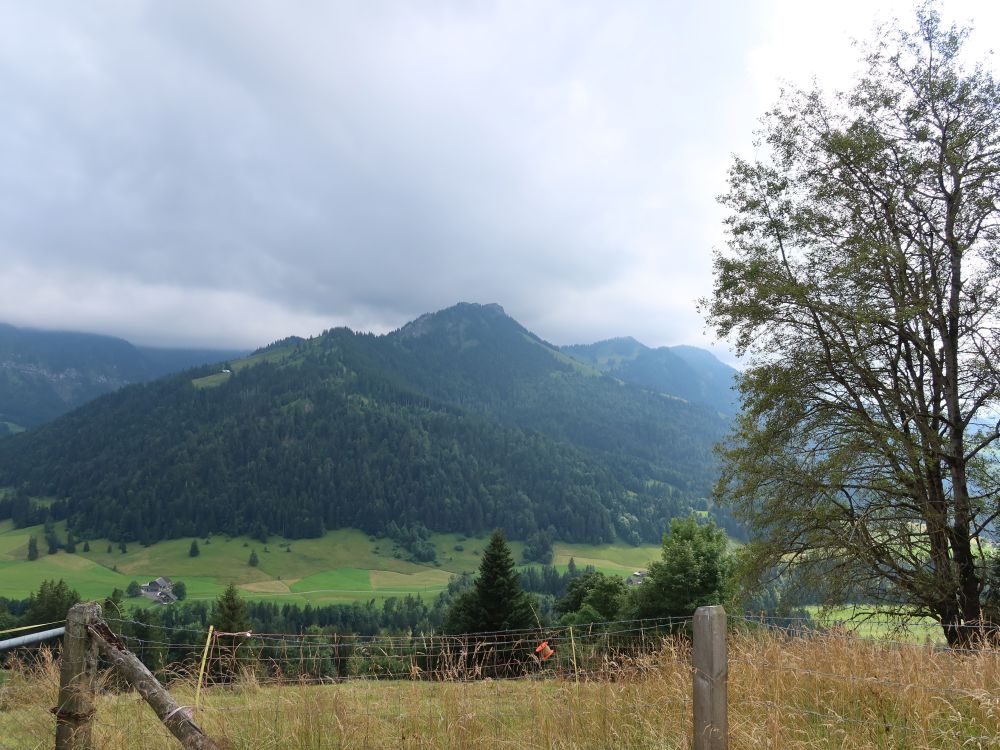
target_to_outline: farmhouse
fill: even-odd
[[[173,583],[171,579],[167,577],[158,577],[158,578],[140,586],[140,591],[143,596],[161,604],[168,604],[177,601],[177,597],[172,591]]]

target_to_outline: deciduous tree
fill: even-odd
[[[728,538],[725,532],[715,526],[713,522],[699,523],[694,516],[683,519],[673,519],[668,533],[664,535],[660,561],[652,562],[642,584],[631,588],[624,605],[624,615],[632,619],[638,619],[691,616],[698,607],[725,603],[730,595],[733,560],[728,551]]]
[[[882,29],[866,53],[867,69],[849,92],[829,95],[817,88],[787,91],[762,121],[760,161],[734,160],[723,202],[728,209],[728,248],[716,255],[714,291],[707,303],[708,320],[748,358],[740,384],[743,410],[733,435],[723,449],[724,469],[716,496],[740,511],[759,543],[751,547],[755,570],[793,567],[812,572],[832,600],[858,597],[911,615],[929,615],[942,623],[949,644],[961,644],[979,619],[986,580],[981,542],[995,529],[998,513],[997,416],[1000,412],[1000,244],[1000,88],[986,68],[963,61],[967,30],[945,26],[931,5],[922,8],[914,30]]]

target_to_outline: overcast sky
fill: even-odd
[[[291,334],[309,336],[336,325],[380,332],[459,301],[497,302],[534,332],[559,345],[630,334],[650,345],[711,343],[694,305],[711,288],[711,250],[723,242],[718,196],[733,152],[752,156],[752,131],[784,80],[806,83],[813,73],[828,87],[846,87],[858,57],[849,40],[868,37],[875,21],[912,16],[910,3],[638,0],[352,2],[217,0],[103,1],[0,0],[0,320],[18,325],[109,333],[147,344],[255,347]],[[947,18],[975,22],[977,50],[1000,36],[1000,16],[991,3],[945,2]]]

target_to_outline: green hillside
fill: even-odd
[[[462,305],[423,317],[394,333],[379,337],[337,328],[311,340],[290,339],[230,365],[228,373],[213,367],[120,390],[36,430],[0,441],[0,483],[21,491],[0,501],[0,516],[21,525],[41,522],[46,515],[68,522],[78,536],[147,542],[219,534],[301,539],[322,536],[327,529],[358,528],[369,534],[402,533],[415,550],[428,530],[478,535],[500,526],[515,540],[542,532],[568,542],[607,543],[616,540],[657,542],[671,517],[703,508],[716,472],[712,447],[728,426],[718,409],[687,402],[598,373],[537,338],[493,305]],[[35,508],[28,496],[54,496],[48,508]]]
[[[229,583],[237,583],[246,599],[317,605],[382,599],[409,594],[433,596],[444,590],[451,575],[476,571],[487,537],[466,537],[454,534],[433,534],[429,540],[437,552],[438,565],[414,563],[406,559],[406,551],[387,538],[371,538],[357,529],[332,530],[320,538],[297,540],[274,538],[266,544],[244,537],[199,539],[199,556],[190,557],[190,539],[167,540],[149,546],[127,545],[127,552],[105,539],[89,539],[90,552],[67,553],[62,550],[50,556],[43,552],[34,562],[26,559],[29,536],[42,540],[42,527],[15,529],[10,521],[0,523],[0,598],[24,599],[37,589],[42,580],[65,580],[85,598],[99,599],[109,595],[115,587],[124,591],[132,580],[142,583],[163,575],[186,583],[189,600],[215,599]],[[564,568],[572,556],[580,568],[590,564],[606,572],[626,575],[659,556],[659,545],[574,545],[562,543],[555,546],[554,564]],[[251,549],[257,553],[260,563],[255,568],[247,564]],[[522,543],[510,543],[516,558],[521,559]],[[57,535],[65,539],[65,524],[56,524]],[[134,603],[149,604],[143,598]]]

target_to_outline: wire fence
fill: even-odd
[[[428,634],[406,635],[359,635],[328,633],[229,633],[214,631],[205,642],[205,633],[188,628],[159,628],[134,620],[109,618],[107,622],[120,633],[120,637],[147,665],[174,676],[200,674],[205,684],[224,684],[249,677],[261,684],[297,682],[308,683],[334,683],[360,679],[377,680],[471,681],[485,679],[555,678],[602,679],[620,675],[623,668],[640,669],[668,638],[675,639],[691,625],[691,617],[677,617],[456,635]]]
[[[328,633],[216,633],[210,638],[198,628],[154,626],[132,618],[107,619],[130,650],[141,657],[212,735],[224,738],[234,747],[289,748],[366,747],[690,747],[692,740],[691,618],[614,622],[455,636],[435,634],[365,636]],[[880,622],[876,638],[842,625],[819,625],[814,620],[743,615],[728,616],[728,677],[730,748],[974,748],[1000,750],[1000,641],[981,627],[965,648],[948,648],[940,642],[940,626],[922,623]],[[102,747],[170,747],[162,728],[141,719],[134,701],[125,696],[100,711],[97,728]],[[106,677],[107,689],[117,691],[114,677]]]

